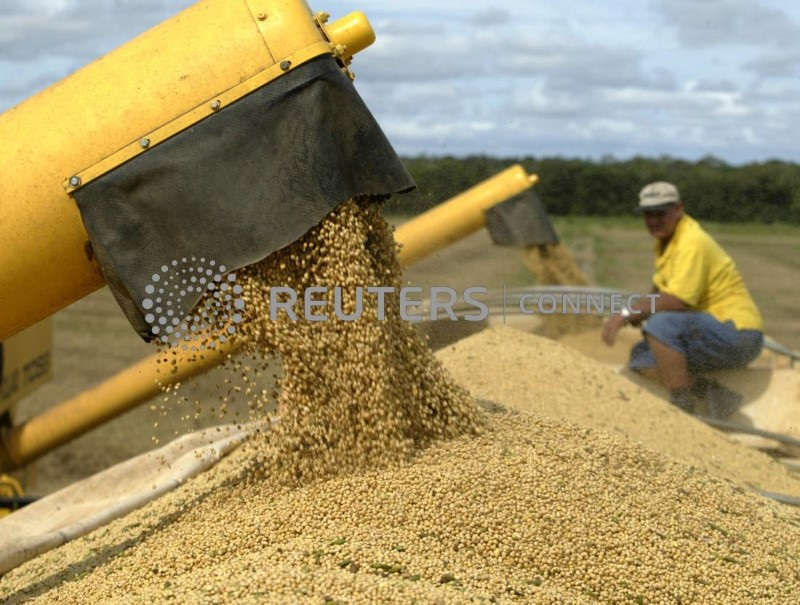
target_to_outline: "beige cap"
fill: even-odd
[[[642,189],[639,195],[639,205],[636,209],[638,213],[649,211],[662,211],[675,204],[680,202],[679,192],[675,186],[667,182],[660,181],[649,184]]]

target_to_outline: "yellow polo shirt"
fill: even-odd
[[[763,322],[757,307],[752,299],[734,262],[716,242],[694,219],[685,214],[678,223],[672,237],[663,251],[658,241],[655,246],[656,256],[653,282],[658,291],[676,296],[695,311],[707,312],[722,322],[731,320],[738,329],[763,330]]]

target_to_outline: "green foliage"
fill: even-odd
[[[472,156],[463,158],[419,156],[403,159],[419,188],[414,192],[392,198],[387,205],[387,213],[413,215],[428,209],[460,193],[516,163],[522,164],[529,173],[538,174],[540,178],[535,190],[551,215],[628,216],[637,203],[639,190],[647,183],[658,180],[670,181],[678,187],[689,213],[699,219],[721,222],[800,223],[800,165],[775,160],[738,166],[732,166],[712,156],[693,162],[667,157],[653,158],[636,157],[625,161],[606,158],[599,161],[559,158],[496,158],[484,156]]]

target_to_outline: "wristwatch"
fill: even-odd
[[[631,316],[631,311],[627,307],[623,307],[620,313],[620,314],[626,324],[628,322]]]

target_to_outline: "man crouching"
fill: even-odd
[[[604,327],[602,337],[609,346],[613,345],[620,329],[626,324],[641,326],[644,337],[631,351],[630,368],[643,375],[659,379],[670,392],[670,402],[689,413],[696,413],[698,401],[703,401],[710,417],[722,419],[733,413],[741,402],[741,396],[702,374],[713,370],[742,368],[758,356],[763,344],[763,323],[759,312],[734,262],[714,239],[686,213],[676,186],[666,182],[654,182],[642,188],[637,212],[642,213],[647,230],[656,239],[653,287],[658,296],[652,306],[649,300],[611,317]]]

